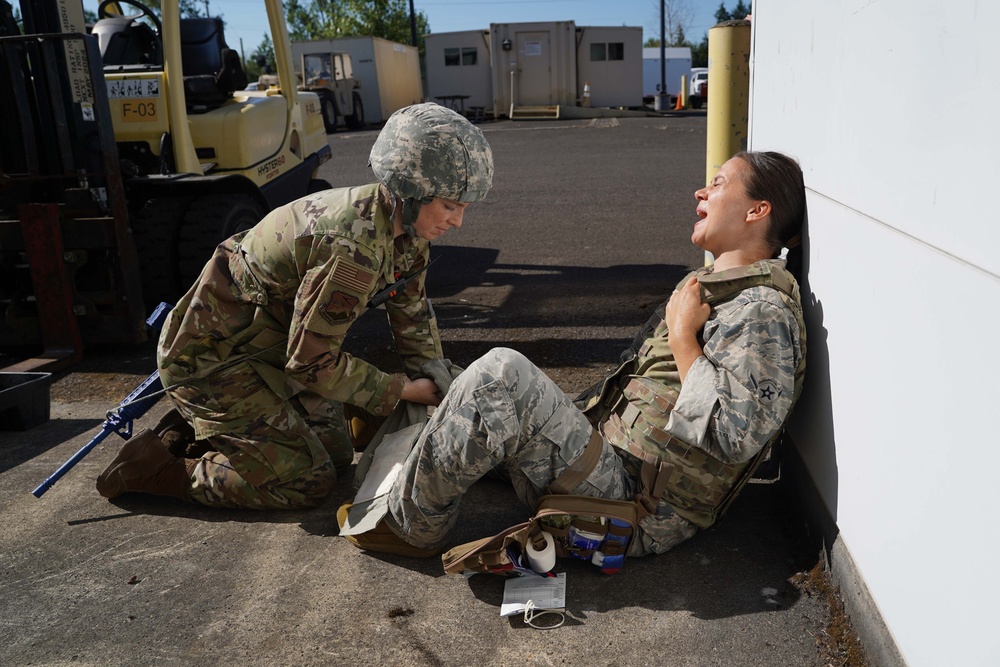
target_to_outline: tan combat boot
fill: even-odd
[[[343,536],[351,543],[364,550],[420,558],[427,558],[442,554],[442,549],[421,548],[409,544],[390,530],[383,518],[372,530],[360,534]],[[337,516],[338,524],[342,530],[346,522],[351,503],[345,503],[338,510]]]
[[[164,415],[152,429],[152,430],[161,440],[170,453],[179,458],[199,458],[205,451],[197,451],[200,443],[196,439],[194,428],[185,419],[176,408],[171,408]]]
[[[102,496],[111,499],[128,492],[139,492],[190,500],[190,473],[184,460],[173,455],[153,431],[145,427],[125,443],[118,455],[97,479],[96,488]]]

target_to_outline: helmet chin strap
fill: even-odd
[[[405,232],[413,238],[417,238],[417,234],[415,229],[414,224],[419,214],[421,203],[420,199],[410,198],[403,199],[402,218],[402,225]]]

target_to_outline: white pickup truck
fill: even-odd
[[[701,107],[703,103],[707,102],[708,68],[699,68],[691,68],[689,88],[689,101],[691,106],[696,109]]]

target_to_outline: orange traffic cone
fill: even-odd
[[[682,95],[679,93],[676,97],[676,101],[675,105],[674,110],[682,110],[684,107],[682,103]]]
[[[589,82],[586,82],[583,90],[582,99],[581,103],[583,107],[591,107],[591,94]]]

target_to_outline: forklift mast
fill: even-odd
[[[129,226],[127,203],[113,130],[97,39],[86,34],[81,0],[20,0],[21,28],[17,27],[11,3],[0,0],[0,88],[8,92],[0,97],[0,347],[29,349],[35,357],[5,370],[50,370],[79,362],[85,344],[137,343],[146,339],[139,265]]]

